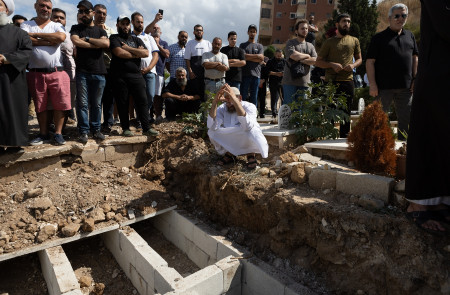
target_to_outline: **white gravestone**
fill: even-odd
[[[291,110],[289,106],[287,105],[282,105],[279,110],[278,115],[278,128],[281,129],[288,129],[289,127],[290,120],[291,116]]]

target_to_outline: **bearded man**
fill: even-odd
[[[32,43],[27,33],[16,26],[8,23],[8,18],[14,11],[15,6],[13,0],[0,0],[0,153],[5,152],[5,146],[8,152],[23,152],[22,146],[26,145],[28,140],[27,128],[28,120],[28,102],[27,85],[25,73],[25,69],[32,52]]]
[[[353,69],[361,65],[362,61],[359,39],[349,35],[351,22],[351,17],[347,14],[342,14],[338,16],[336,24],[337,30],[336,36],[327,39],[322,46],[317,58],[315,66],[326,69],[326,81],[337,85],[336,95],[345,94],[346,98],[347,109],[345,111],[350,117],[350,110],[354,95]],[[340,125],[340,138],[346,138],[350,130],[350,122]]]
[[[162,97],[165,99],[166,113],[166,119],[171,120],[175,120],[176,116],[183,113],[194,113],[198,112],[200,105],[200,93],[193,80],[187,80],[187,72],[183,67],[179,67],[176,71],[176,79],[170,81],[163,91]]]
[[[255,157],[255,153],[261,154],[263,158],[268,158],[268,144],[266,139],[263,134],[257,121],[257,110],[255,105],[250,102],[243,101],[239,89],[225,84],[216,95],[212,103],[207,121],[208,133],[210,139],[219,154],[223,155],[217,164],[222,165],[234,163],[236,156],[243,155],[247,155],[247,168],[250,170],[257,168],[257,162]],[[219,102],[223,103],[218,107]]]

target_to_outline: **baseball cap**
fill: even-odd
[[[130,18],[126,15],[123,14],[121,15],[117,18],[117,23],[123,20],[124,19],[128,19],[130,22]]]
[[[250,29],[255,29],[257,32],[257,26],[255,24],[251,24],[250,26],[249,24],[248,31],[250,31]]]
[[[93,10],[94,10],[93,6],[91,2],[86,0],[82,0],[84,1],[80,1],[77,6],[77,8],[81,8],[79,7],[82,6],[88,9]]]

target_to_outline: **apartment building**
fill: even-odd
[[[259,32],[259,42],[265,46],[285,43],[294,36],[294,27],[297,19],[307,18],[311,14],[315,16],[315,23],[323,22],[330,18],[334,9],[337,8],[337,0],[261,0],[261,8]]]

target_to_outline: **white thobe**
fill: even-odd
[[[236,156],[251,153],[259,153],[264,158],[268,158],[268,144],[266,139],[263,134],[257,121],[257,110],[255,105],[251,103],[243,101],[242,104],[247,116],[238,116],[236,112],[231,113],[227,111],[226,105],[224,103],[217,108],[216,117],[214,120],[209,114],[207,123],[208,129],[208,134],[211,141],[215,147],[218,153],[222,155],[228,152]]]

